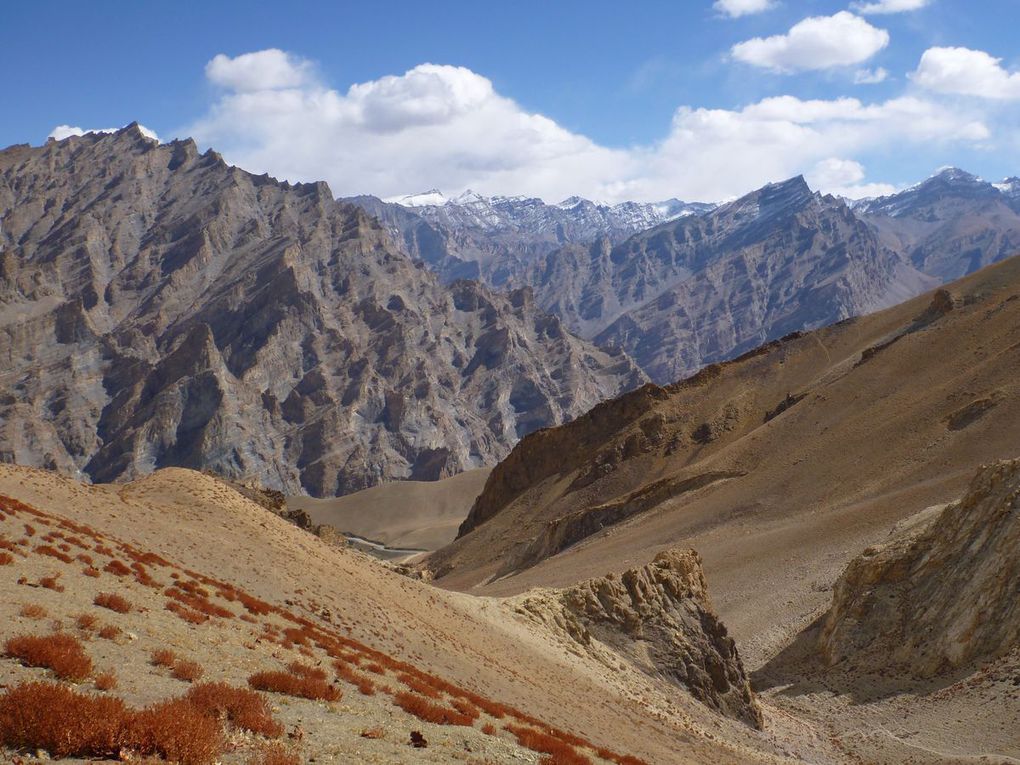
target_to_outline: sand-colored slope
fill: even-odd
[[[491,468],[480,468],[437,481],[400,481],[388,483],[338,498],[320,499],[303,496],[287,497],[288,508],[306,510],[314,523],[330,525],[343,532],[381,543],[391,548],[434,550],[452,541],[476,497],[480,494]]]
[[[895,521],[922,508],[956,499],[978,463],[1014,456],[1020,449],[1015,427],[1020,418],[1020,260],[1012,259],[948,286],[949,294],[927,295],[889,310],[774,344],[737,361],[709,369],[690,380],[662,389],[651,386],[598,407],[573,423],[527,437],[492,474],[464,529],[475,528],[427,561],[445,586],[494,594],[516,593],[535,585],[564,586],[605,571],[643,564],[668,545],[687,544],[701,552],[716,607],[736,638],[745,662],[754,667],[772,654],[828,604],[830,586],[849,558],[883,535]],[[571,546],[571,532],[583,538]]]
[[[125,486],[85,486],[48,472],[0,465],[0,492],[58,517],[90,525],[96,532],[160,555],[178,567],[216,578],[366,645],[591,740],[653,763],[694,762],[740,763],[774,761],[782,747],[814,761],[829,759],[830,749],[806,735],[773,730],[760,733],[712,713],[673,686],[661,684],[620,662],[609,665],[582,655],[528,620],[518,618],[499,601],[446,592],[395,574],[362,554],[332,547],[263,510],[217,480],[188,470],[167,469]],[[143,652],[163,645],[203,661],[211,678],[243,683],[248,672],[304,656],[299,651],[258,640],[241,621],[188,625],[163,610],[161,592],[103,572],[98,581],[68,569],[61,576],[67,590],[57,598],[52,591],[15,584],[24,575],[34,582],[47,571],[64,567],[59,561],[31,553],[0,569],[3,638],[33,627],[15,614],[22,600],[44,599],[51,614],[66,621],[90,604],[94,589],[115,587],[148,609],[152,616],[122,625],[136,634],[139,651],[89,644],[98,661],[117,664],[123,695],[135,704],[167,695],[173,684],[154,677]],[[487,737],[478,730],[421,724],[397,711],[383,694],[364,698],[348,688],[339,708],[298,701],[278,704],[284,722],[305,728],[303,753],[319,761],[356,762],[537,762],[538,754],[520,749],[505,732]],[[407,746],[407,731],[416,724],[433,743],[425,754]],[[0,662],[6,683],[34,673],[6,660]],[[3,531],[10,540],[21,534],[22,519],[5,517]],[[377,724],[387,733],[380,741],[362,739],[360,731]],[[313,648],[311,661],[321,660]]]

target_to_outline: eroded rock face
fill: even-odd
[[[499,460],[525,433],[562,422],[645,380],[625,354],[603,352],[572,335],[554,318],[539,311],[528,289],[500,295],[470,281],[446,286],[398,250],[378,221],[352,205],[337,203],[325,183],[292,185],[230,167],[212,150],[201,155],[191,140],[159,145],[131,127],[113,134],[74,137],[40,147],[16,146],[0,152],[0,412],[0,460],[53,468],[97,481],[123,480],[171,465],[213,470],[224,477],[253,479],[270,488],[319,496],[343,494],[396,478],[431,480]]]
[[[692,549],[674,549],[660,552],[650,564],[623,573],[591,579],[564,590],[529,593],[520,597],[515,607],[520,612],[566,634],[571,640],[594,651],[596,642],[608,647],[654,677],[665,678],[689,691],[693,697],[714,710],[760,729],[763,717],[752,692],[735,645],[710,604],[699,554]]]
[[[920,677],[931,677],[980,660],[994,659],[1020,644],[1020,460],[1009,460],[981,468],[962,499],[906,528],[884,544],[872,547],[851,562],[836,584],[832,605],[819,638],[819,650],[830,665],[845,662],[866,670],[894,670]]]

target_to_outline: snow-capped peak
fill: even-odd
[[[388,203],[394,203],[406,207],[443,206],[450,201],[437,189],[434,188],[429,191],[397,197],[389,198],[382,200]]]

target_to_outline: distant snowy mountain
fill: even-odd
[[[713,204],[689,203],[674,199],[651,203],[627,202],[609,205],[574,196],[555,204],[548,204],[539,198],[519,196],[485,196],[469,190],[451,199],[434,189],[425,192],[382,200],[367,196],[348,199],[383,221],[397,239],[402,241],[411,254],[427,263],[447,281],[463,278],[476,278],[495,286],[505,285],[523,272],[531,262],[566,244],[590,244],[603,237],[615,244],[636,233],[682,217],[702,214],[715,208]]]

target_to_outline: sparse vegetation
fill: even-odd
[[[88,566],[81,572],[86,576],[94,578],[98,578],[101,572],[93,566]]]
[[[280,744],[271,744],[263,747],[248,759],[247,765],[301,765],[301,760],[298,754],[284,746]]]
[[[24,604],[19,611],[20,616],[31,619],[40,619],[45,618],[48,614],[47,610],[42,605],[32,603],[30,604]]]
[[[178,660],[171,669],[171,676],[176,679],[187,682],[193,682],[198,680],[204,675],[204,669],[199,663],[187,660]]]
[[[342,695],[340,691],[323,680],[310,677],[305,677],[282,671],[265,671],[251,675],[248,679],[249,684],[253,689],[279,693],[315,700],[338,701]]]
[[[273,718],[269,705],[264,697],[250,689],[234,687],[222,682],[194,684],[185,697],[202,710],[218,718],[223,717],[236,727],[269,738],[277,738],[283,734],[283,726]]]
[[[124,727],[124,739],[131,749],[143,755],[155,755],[186,765],[204,765],[215,761],[224,744],[222,730],[218,723],[195,705],[185,699],[176,699],[155,704],[141,711],[127,716]]]
[[[49,556],[57,559],[65,563],[70,563],[74,560],[72,557],[57,549],[49,545],[39,545],[34,548],[34,550],[37,554]]]
[[[97,594],[93,601],[94,605],[112,610],[118,613],[124,614],[129,613],[132,609],[132,604],[125,598],[117,594],[104,592]]]
[[[50,669],[60,679],[78,681],[86,679],[92,671],[92,661],[77,638],[71,635],[61,633],[44,636],[23,635],[10,638],[5,645],[5,656],[17,659],[25,665]]]
[[[130,568],[118,560],[114,559],[109,562],[103,569],[105,571],[119,577],[127,576],[132,573]]]
[[[177,656],[171,649],[156,649],[151,655],[150,662],[153,666],[170,668],[179,660]]]
[[[472,726],[474,719],[453,709],[437,704],[422,696],[417,694],[401,691],[392,696],[394,703],[405,711],[427,722],[444,725]]]
[[[114,640],[122,634],[122,630],[116,626],[107,624],[100,628],[98,634],[100,638],[108,640]]]
[[[0,551],[0,565],[9,565],[13,563],[15,559],[13,555],[5,551]]]
[[[591,765],[591,759],[578,753],[572,744],[559,737],[529,727],[510,724],[505,729],[515,736],[519,745],[523,747],[542,754],[548,755],[542,762],[557,765]]]
[[[43,587],[58,592],[63,592],[65,588],[59,583],[59,574],[54,574],[41,578],[39,584]]]
[[[208,616],[204,614],[188,608],[175,601],[172,600],[167,602],[165,608],[186,622],[196,625],[205,623],[209,620]]]
[[[83,613],[75,617],[75,624],[76,628],[83,632],[92,632],[95,628],[98,622],[96,615]]]
[[[96,689],[102,691],[108,691],[117,688],[118,680],[114,672],[108,671],[96,675],[94,682]]]

